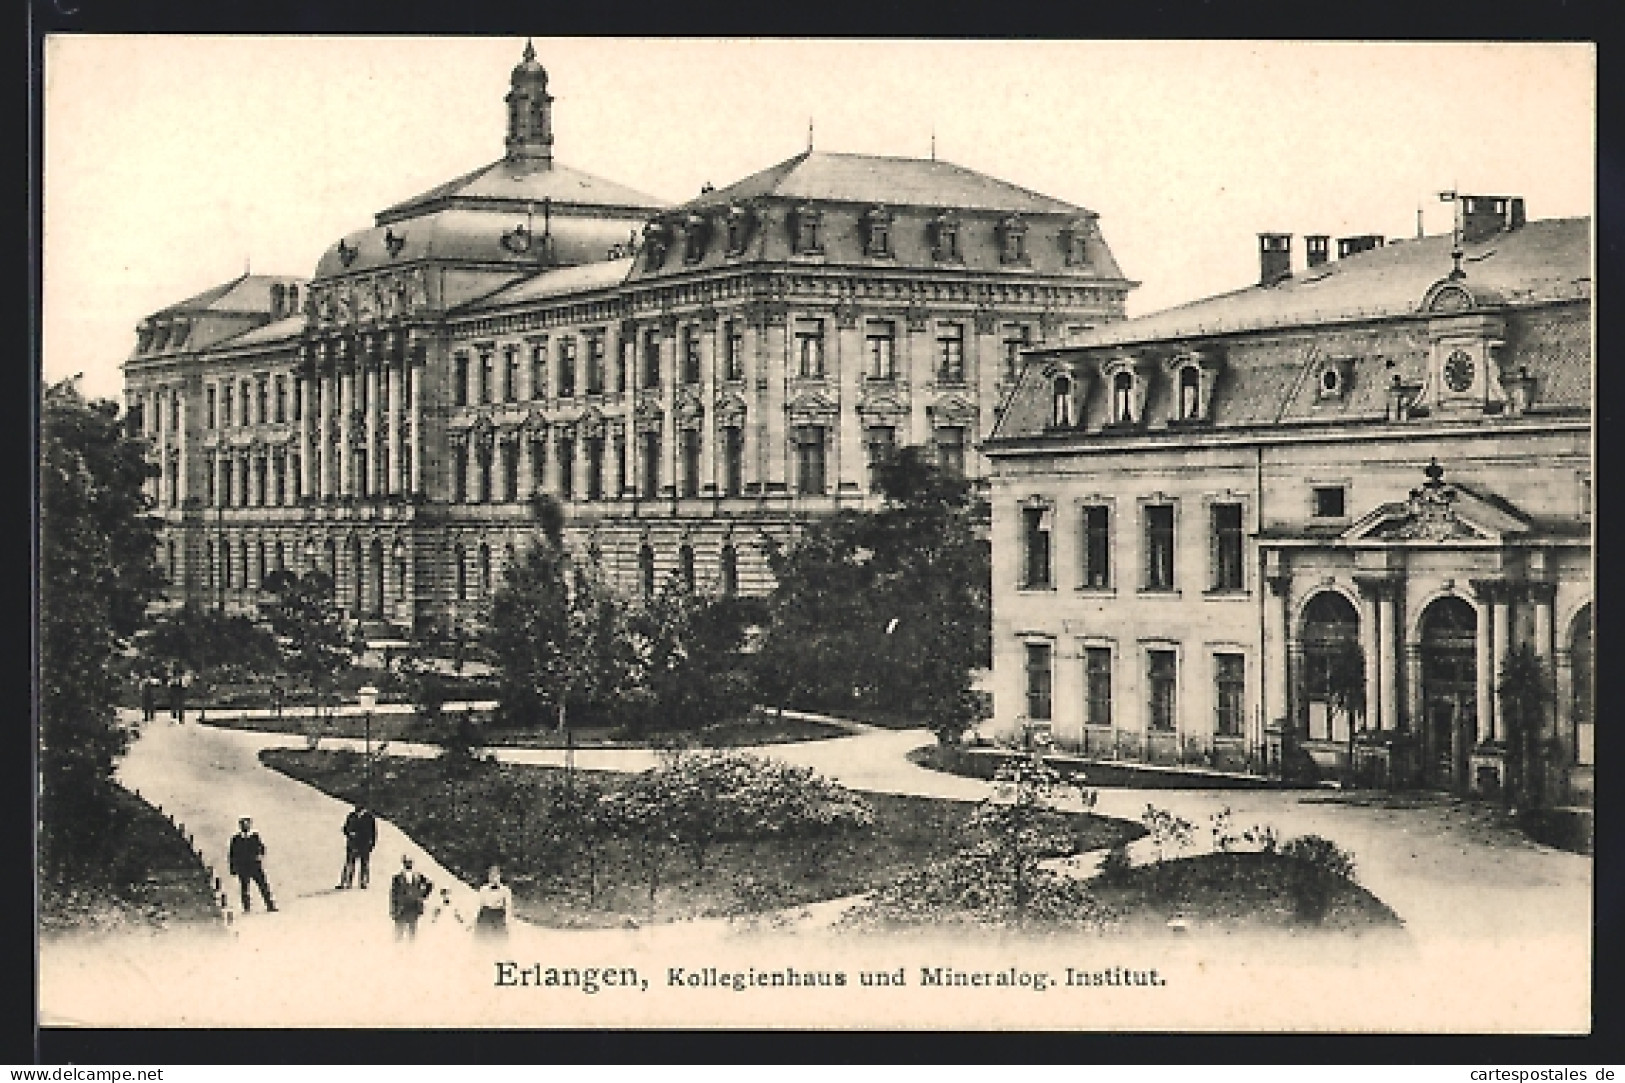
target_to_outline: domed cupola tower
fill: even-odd
[[[551,106],[553,99],[547,92],[548,75],[544,67],[537,61],[532,42],[528,38],[521,61],[512,71],[510,91],[506,97],[508,112],[507,158],[511,161],[521,161],[535,168],[551,169],[553,137],[551,129]]]

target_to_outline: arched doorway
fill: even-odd
[[[1359,615],[1353,604],[1339,592],[1327,590],[1315,595],[1304,608],[1300,640],[1303,651],[1303,726],[1306,739],[1347,746],[1356,717],[1363,712],[1364,670],[1359,638]]]
[[[1449,596],[1436,599],[1423,612],[1420,625],[1420,646],[1423,711],[1422,727],[1424,783],[1437,787],[1462,789],[1467,782],[1467,754],[1477,730],[1476,708],[1477,666],[1476,648],[1477,614],[1472,604],[1458,597]]]
[[[385,587],[384,582],[384,553],[381,540],[374,538],[371,543],[369,554],[367,584],[368,615],[375,619],[382,619],[384,614]]]
[[[1594,654],[1592,606],[1588,603],[1577,615],[1572,625],[1569,645],[1572,676],[1572,694],[1571,713],[1574,729],[1573,735],[1576,765],[1594,765]]]

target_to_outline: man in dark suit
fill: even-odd
[[[346,857],[338,889],[346,889],[356,883],[356,874],[359,867],[359,886],[364,889],[369,886],[370,874],[370,855],[375,846],[377,835],[376,821],[372,813],[364,804],[358,802],[347,816],[342,829],[346,840]]]
[[[239,879],[242,909],[245,914],[251,909],[249,887],[250,881],[256,884],[266,908],[270,913],[277,910],[265,877],[263,863],[266,847],[258,834],[252,830],[252,820],[243,816],[239,821],[240,832],[233,836],[229,846],[228,855],[230,872]]]
[[[425,908],[425,901],[432,891],[432,883],[419,872],[414,871],[410,856],[403,856],[401,870],[392,878],[390,896],[390,912],[395,924],[395,939],[415,938],[417,923]]]

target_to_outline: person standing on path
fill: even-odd
[[[345,819],[342,830],[346,840],[346,856],[338,889],[346,889],[357,883],[356,873],[359,866],[359,887],[365,890],[370,884],[370,856],[376,844],[377,832],[375,817],[363,803],[357,803]]]
[[[493,864],[489,869],[486,883],[479,888],[477,894],[477,911],[474,926],[475,935],[482,938],[501,938],[507,935],[508,918],[512,908],[512,889],[502,881],[500,867]]]
[[[401,870],[396,873],[391,882],[390,899],[390,913],[395,925],[395,939],[415,939],[418,922],[425,908],[425,901],[433,890],[431,882],[420,873],[414,871],[410,856],[403,856]]]
[[[256,884],[268,912],[275,912],[277,908],[272,897],[263,868],[263,859],[266,852],[266,847],[258,834],[252,830],[252,821],[248,816],[239,819],[239,833],[233,836],[229,845],[228,858],[230,872],[239,879],[242,909],[245,914],[251,910],[249,882]]]
[[[140,703],[143,722],[150,722],[154,720],[156,712],[156,694],[153,678],[149,676],[142,680],[140,690]]]

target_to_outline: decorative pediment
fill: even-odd
[[[886,392],[868,394],[857,406],[857,412],[866,419],[894,419],[908,416],[909,411],[908,406],[895,395]]]
[[[801,394],[789,404],[788,411],[794,419],[823,419],[833,417],[839,413],[839,405],[820,392],[812,391]]]
[[[674,419],[678,428],[688,430],[699,428],[703,421],[704,413],[704,405],[698,395],[685,388],[680,390],[673,406]]]
[[[1532,527],[1530,519],[1506,501],[1477,493],[1462,486],[1443,482],[1443,468],[1433,459],[1425,470],[1428,480],[1410,492],[1408,499],[1380,505],[1355,522],[1339,538],[1344,542],[1401,541],[1466,541],[1501,542],[1508,537],[1528,533]]]
[[[931,410],[934,423],[938,425],[969,427],[975,427],[977,420],[977,411],[974,405],[959,395],[946,395],[936,401]]]
[[[714,408],[714,414],[717,426],[721,428],[743,428],[747,409],[744,400],[736,393],[728,392],[718,395]]]

